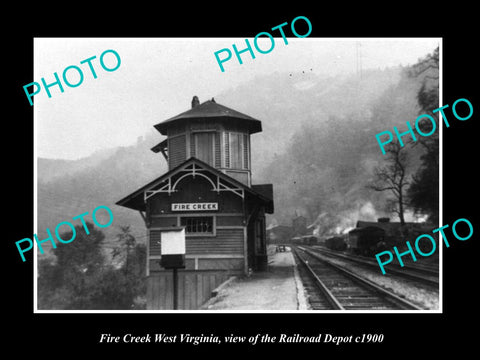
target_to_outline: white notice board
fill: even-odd
[[[162,230],[161,235],[161,255],[168,255],[185,254],[186,250],[185,249],[185,228],[177,228],[170,230]]]

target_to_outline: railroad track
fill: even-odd
[[[386,276],[394,275],[400,278],[404,278],[438,289],[439,285],[439,274],[438,269],[433,269],[432,267],[422,266],[415,266],[410,264],[403,267],[395,264],[390,264],[386,270]],[[379,267],[377,262],[361,256],[351,256],[316,246],[311,248],[309,250],[328,256],[354,262],[372,270],[380,272]]]
[[[294,253],[296,258],[302,266],[301,276],[304,281],[304,286],[309,293],[309,301],[312,309],[317,310],[423,310],[420,307],[384,289],[370,281],[362,278],[351,272],[328,261],[294,248]]]

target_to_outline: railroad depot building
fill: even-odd
[[[147,309],[171,309],[170,272],[160,267],[162,231],[181,227],[185,227],[185,269],[179,271],[179,309],[196,309],[210,297],[211,290],[233,275],[246,274],[250,271],[263,270],[267,265],[265,213],[273,213],[273,190],[271,184],[252,185],[250,136],[262,131],[261,121],[217,103],[213,99],[200,104],[196,95],[192,101],[191,109],[153,126],[166,138],[150,150],[156,153],[161,153],[167,161],[169,171],[117,202],[118,205],[139,211],[146,224],[148,236],[146,273],[147,277]]]

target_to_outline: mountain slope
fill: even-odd
[[[217,102],[263,121],[263,132],[252,136],[252,171],[254,183],[273,182],[277,212],[271,219],[289,219],[293,208],[302,208],[302,203],[308,192],[320,187],[326,189],[354,175],[349,164],[360,161],[360,168],[371,169],[379,160],[373,134],[404,117],[403,122],[415,113],[415,98],[418,82],[409,80],[398,90],[402,77],[402,68],[392,68],[383,70],[372,70],[364,72],[361,77],[353,75],[347,76],[325,77],[306,72],[297,74],[281,73],[259,77],[233,89],[214,96]],[[145,241],[145,226],[139,214],[131,210],[114,205],[118,200],[167,171],[167,166],[161,154],[155,154],[149,149],[163,139],[158,133],[150,132],[134,145],[95,153],[87,158],[77,161],[38,159],[38,230],[40,235],[46,235],[44,228],[54,229],[58,222],[67,220],[86,211],[90,213],[98,205],[108,205],[115,215],[114,224],[105,230],[107,247],[114,246],[118,225],[131,224],[134,235],[141,241]],[[310,181],[302,191],[307,191],[304,195],[290,185],[295,181],[305,181],[308,177]],[[337,147],[346,141],[341,134],[351,128],[346,149]],[[303,149],[299,155],[294,152],[303,143],[309,143],[315,150]],[[347,194],[352,187],[352,182],[343,181],[342,190]],[[326,204],[342,197],[341,193],[334,192]],[[387,109],[382,105],[386,102],[393,104],[395,99],[396,105]],[[348,153],[365,156],[357,158],[350,157]],[[336,166],[336,161],[344,162],[343,166]],[[329,196],[329,191],[324,191],[322,196]],[[363,188],[358,183],[354,188]],[[307,142],[304,136],[311,137]]]

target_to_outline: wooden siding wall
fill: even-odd
[[[161,238],[161,232],[159,231],[153,231],[153,230],[149,232],[149,256],[160,256],[161,254],[161,244],[160,246]]]
[[[195,310],[200,308],[211,296],[212,291],[222,283],[228,279],[231,275],[226,271],[178,271],[178,310]],[[147,310],[169,310],[173,309],[173,276],[171,270],[153,274],[147,278]]]
[[[214,217],[215,234],[202,236],[200,235],[187,235],[186,240],[186,259],[185,261],[186,269],[191,270],[220,269],[234,271],[241,273],[245,270],[245,235],[244,218],[242,214],[239,213],[235,214],[209,214]],[[174,226],[180,226],[180,220],[181,216],[189,216],[183,213],[173,216],[177,214],[159,215],[151,217],[150,223],[148,256],[149,260],[147,266],[147,270],[149,274],[163,270],[158,263],[161,256],[160,245],[162,229]]]
[[[221,167],[221,134],[218,132],[216,132],[215,135],[215,162],[214,167],[219,168]]]
[[[168,146],[169,168],[171,169],[179,165],[186,160],[186,135],[178,135],[180,136],[173,137],[168,139]]]
[[[216,236],[205,237],[189,236],[186,237],[186,254],[230,254],[243,255],[244,247],[244,237],[243,228],[221,229],[222,228],[216,230]],[[161,236],[161,230],[152,229],[150,232],[149,242],[150,246],[149,251],[149,256],[160,256],[161,254],[160,246]]]
[[[245,169],[250,169],[249,162],[250,153],[249,146],[249,136],[246,134],[244,134],[243,137],[243,162],[244,160],[243,167]]]
[[[250,178],[249,172],[245,171],[244,172],[238,171],[231,171],[227,170],[225,171],[226,175],[227,175],[244,184],[249,185],[249,176]]]
[[[226,132],[224,134],[224,141],[223,143],[225,144],[224,147],[224,167],[229,168],[230,166],[230,155],[229,146],[227,145],[226,144],[229,144],[229,134],[230,133]]]
[[[167,227],[173,227],[180,226],[180,222],[179,218],[182,216],[189,216],[183,213],[180,215],[175,216],[174,214],[170,215],[159,216],[155,216],[150,219],[150,227],[154,228]],[[244,225],[243,221],[244,219],[243,215],[235,214],[214,214],[212,215],[216,217],[215,222],[217,227],[228,226],[242,226]],[[204,216],[212,216],[211,213],[208,213]]]
[[[196,144],[195,137],[193,136],[191,136],[190,143],[190,157],[196,157]]]
[[[243,229],[238,229],[217,229],[215,237],[187,237],[186,242],[186,250],[187,254],[243,254]]]
[[[185,270],[197,271],[200,270],[220,270],[229,271],[236,274],[243,274],[245,265],[243,257],[239,258],[234,258],[228,256],[224,258],[220,257],[221,258],[202,257],[202,255],[196,256],[192,258],[188,254],[185,260]],[[160,272],[166,270],[158,264],[160,260],[155,258],[150,258],[148,265],[149,265],[149,275],[153,275]]]

